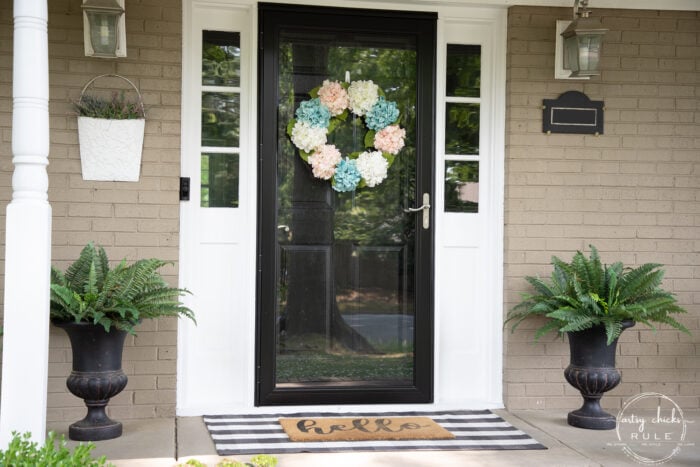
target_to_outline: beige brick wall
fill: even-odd
[[[644,390],[667,393],[684,407],[700,407],[700,45],[700,20],[698,13],[615,10],[596,10],[611,31],[605,37],[603,75],[588,82],[553,80],[555,19],[569,19],[571,9],[512,7],[509,12],[506,225],[506,309],[514,304],[525,287],[524,274],[548,274],[551,254],[569,258],[574,250],[596,244],[607,262],[621,260],[632,265],[655,260],[667,265],[666,285],[691,312],[682,321],[695,332],[692,338],[664,328],[655,334],[639,326],[623,333],[618,358],[624,383],[604,398],[604,406],[619,407],[623,399]],[[112,259],[155,257],[178,260],[178,208],[181,10],[180,0],[144,0],[127,4],[128,58],[110,60],[83,57],[80,0],[50,0],[50,7],[51,103],[50,199],[54,212],[53,263],[63,268],[90,239],[105,245]],[[148,112],[141,179],[138,183],[84,182],[81,177],[76,122],[71,106],[86,81],[100,73],[121,73],[134,80],[142,91]],[[130,380],[126,390],[111,402],[111,414],[122,419],[173,415],[175,406],[176,321],[164,320],[142,324],[137,337],[128,337],[123,363]],[[508,408],[573,408],[579,405],[579,395],[564,381],[562,370],[568,363],[568,344],[552,337],[531,345],[535,323],[527,323],[515,334],[506,333],[504,383]],[[546,135],[541,132],[541,106],[543,98],[553,98],[568,90],[578,90],[606,103],[604,136]],[[4,210],[11,193],[11,144],[12,2],[1,2],[0,7],[0,225],[5,225]],[[48,420],[74,420],[83,415],[82,402],[65,391],[65,378],[70,370],[70,345],[61,331],[51,330]],[[167,269],[168,280],[176,283],[177,267]],[[0,228],[0,242],[4,244],[4,228]]]
[[[511,308],[525,289],[524,275],[549,275],[551,255],[569,260],[577,249],[588,249],[589,243],[597,246],[605,263],[624,261],[628,266],[655,261],[666,265],[665,285],[690,312],[681,319],[695,334],[691,337],[664,326],[656,334],[641,325],[623,332],[616,360],[624,382],[603,398],[603,405],[615,409],[628,397],[647,390],[667,394],[683,407],[700,407],[700,16],[695,12],[620,10],[593,9],[609,31],[605,37],[601,76],[587,81],[554,80],[555,19],[570,19],[571,8],[512,7],[509,11],[508,43],[505,284],[506,310]],[[581,403],[577,392],[565,382],[562,370],[568,363],[568,344],[551,335],[532,345],[533,331],[539,323],[526,323],[514,334],[506,333],[504,384],[506,406],[512,409],[577,408]],[[568,90],[584,91],[591,99],[605,101],[605,130],[602,136],[565,134],[547,135],[542,132],[542,99],[554,98]]]
[[[51,143],[48,170],[50,179],[49,198],[53,211],[53,264],[64,269],[90,240],[103,245],[112,260],[157,257],[176,262],[178,258],[179,230],[179,209],[178,190],[180,162],[181,8],[181,0],[146,0],[126,2],[126,18],[128,57],[119,60],[84,57],[81,0],[50,0],[49,5],[50,106]],[[143,95],[147,116],[140,182],[100,182],[82,181],[76,119],[72,104],[79,97],[82,86],[91,78],[102,73],[116,73],[126,76],[138,86]],[[158,417],[173,415],[175,411],[176,341],[176,320],[145,321],[137,330],[138,336],[128,336],[124,354],[124,369],[130,379],[127,388],[110,402],[110,413],[118,419]],[[5,207],[11,196],[11,132],[12,2],[2,2],[0,6],[0,180],[0,230],[4,244]],[[48,420],[75,420],[84,415],[84,404],[64,388],[71,365],[70,345],[64,332],[52,327],[50,341]],[[162,270],[171,284],[177,284],[177,265]],[[98,87],[116,85],[120,80],[95,82]]]

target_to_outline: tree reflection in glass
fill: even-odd
[[[413,249],[415,218],[403,212],[403,208],[413,204],[415,187],[416,73],[415,44],[402,44],[362,46],[361,41],[344,41],[343,45],[328,41],[301,41],[291,37],[281,39],[278,120],[278,247],[279,253],[277,382],[282,384],[343,382],[412,385],[414,372],[413,341],[414,312],[413,297]],[[372,80],[384,90],[387,99],[398,103],[401,114],[399,124],[406,129],[406,145],[396,158],[385,181],[376,187],[349,193],[334,193],[329,182],[314,178],[308,166],[301,160],[286,134],[286,126],[300,102],[309,98],[307,93],[326,79],[344,81],[347,71],[352,80]],[[365,127],[360,120],[349,118],[347,123],[333,133],[329,143],[335,144],[343,154],[364,150]]]

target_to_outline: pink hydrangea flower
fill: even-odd
[[[405,129],[400,128],[398,125],[390,125],[379,131],[375,135],[374,146],[377,150],[395,155],[404,147]]]
[[[317,149],[314,153],[309,156],[308,161],[312,168],[313,175],[318,178],[328,180],[335,174],[336,166],[341,160],[341,154],[335,145],[329,145],[325,144]]]
[[[343,88],[339,82],[335,81],[324,80],[322,85],[318,92],[319,101],[330,110],[332,116],[336,116],[342,113],[346,109],[348,108],[349,102],[349,97],[347,91]]]

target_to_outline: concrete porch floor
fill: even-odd
[[[547,447],[547,450],[503,451],[418,451],[296,454],[278,455],[279,467],[326,467],[369,467],[498,466],[631,466],[640,464],[626,456],[619,444],[615,430],[605,431],[586,430],[570,427],[566,422],[566,411],[516,411],[494,410],[497,414]],[[132,467],[170,467],[194,458],[212,467],[224,457],[217,457],[213,443],[200,417],[177,417],[179,418],[132,420],[124,421],[124,434],[119,439],[97,442],[93,453],[97,456],[106,455],[109,461],[117,466]],[[700,410],[684,411],[687,428],[686,445],[665,465],[674,466],[700,466]],[[48,429],[67,437],[68,423],[50,423]],[[227,456],[227,458],[246,462],[251,456]],[[77,444],[69,441],[70,446]]]

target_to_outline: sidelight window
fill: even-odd
[[[201,139],[200,144],[201,162],[200,166],[201,184],[201,207],[237,208],[239,204],[239,174],[241,95],[240,34],[231,32],[203,31],[202,46],[201,95]]]
[[[448,44],[446,64],[445,127],[445,212],[474,213],[478,212],[479,194],[479,167],[481,115],[481,45]]]

